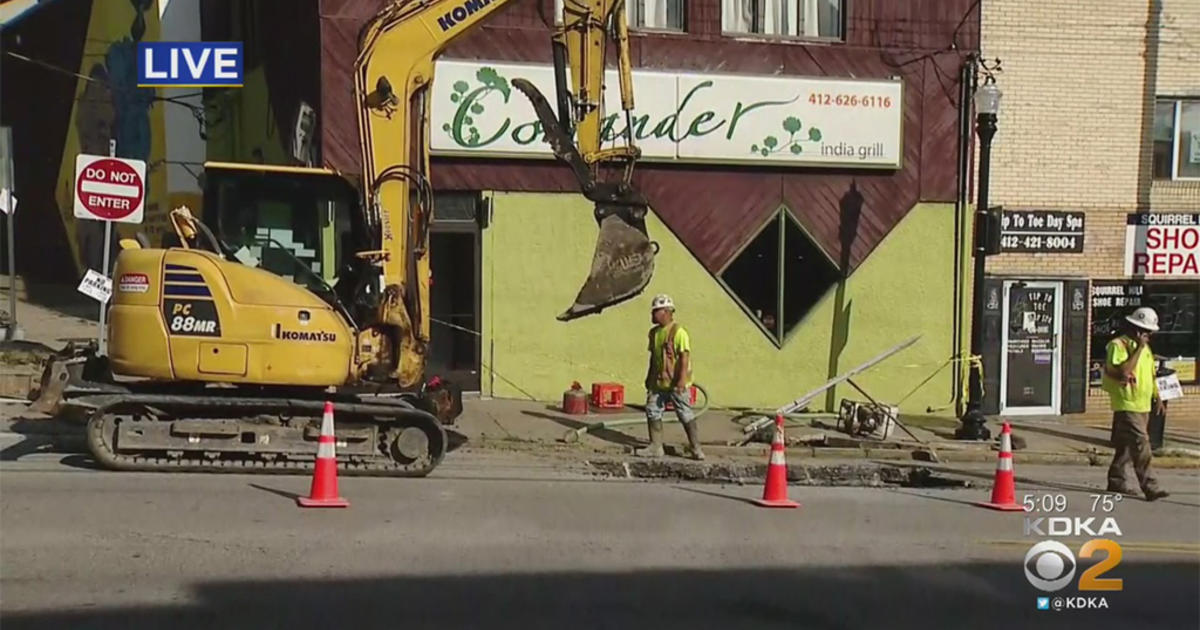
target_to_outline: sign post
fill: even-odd
[[[7,228],[7,260],[9,272],[9,323],[7,327],[5,337],[10,341],[23,339],[23,335],[18,325],[17,310],[15,260],[15,213],[17,202],[15,186],[14,151],[10,126],[0,127],[0,209],[6,214]]]
[[[109,156],[78,154],[76,161],[76,170],[74,216],[78,218],[103,221],[105,226],[101,276],[107,281],[109,275],[112,226],[113,222],[142,223],[144,214],[145,188],[145,161],[116,157],[116,139],[111,139],[109,145]],[[100,302],[99,355],[107,354],[107,304],[112,291],[96,293],[86,292]]]
[[[107,315],[108,297],[100,302],[98,350],[101,356],[107,356]],[[102,275],[107,279],[109,275],[112,226],[112,221],[104,221],[104,237],[102,259]],[[109,157],[116,157],[116,139],[109,139]]]

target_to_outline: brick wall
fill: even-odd
[[[1125,214],[1137,211],[1200,211],[1200,182],[1155,182],[1150,179],[1154,95],[1200,96],[1200,48],[1194,35],[1200,32],[1200,0],[1053,2],[1033,0],[989,0],[982,3],[982,53],[987,58],[1000,57],[1003,66],[996,83],[1003,91],[999,130],[993,142],[989,205],[1003,205],[1007,209],[1086,211],[1084,252],[1080,254],[1005,254],[989,259],[988,273],[1011,275],[1063,275],[1102,279],[1123,278]],[[1186,422],[1200,428],[1200,386],[1185,387],[1185,398],[1172,404],[1169,423]],[[1067,416],[1072,422],[1103,422],[1108,416],[1107,398],[1098,390],[1091,390],[1087,414]]]

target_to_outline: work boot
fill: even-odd
[[[661,419],[659,420],[647,420],[649,439],[648,447],[635,449],[634,454],[640,457],[663,457],[664,451],[662,440],[663,424]]]
[[[688,438],[689,445],[685,449],[685,451],[691,459],[701,461],[705,459],[705,455],[701,447],[696,422],[694,421],[681,423]]]
[[[1170,495],[1167,491],[1160,489],[1156,488],[1149,490],[1145,491],[1145,497],[1147,501],[1154,501],[1158,499],[1163,498],[1170,496]]]
[[[1136,495],[1137,492],[1125,486],[1113,482],[1109,482],[1105,492],[1126,495]]]

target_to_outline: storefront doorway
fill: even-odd
[[[480,346],[481,296],[481,223],[479,219],[483,206],[479,193],[435,193],[434,221],[430,233],[430,262],[433,281],[430,294],[432,320],[427,375],[438,374],[451,380],[465,392],[478,392],[480,388],[481,350]]]
[[[1008,415],[1057,415],[1061,413],[1062,391],[1063,283],[1053,281],[1024,281],[1008,280],[1003,283],[1002,329],[1000,373],[1000,413]]]

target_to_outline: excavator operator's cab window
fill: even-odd
[[[330,288],[337,285],[339,272],[359,248],[356,236],[357,193],[351,185],[339,176],[321,171],[271,170],[208,167],[206,171],[205,219],[215,224],[214,231],[243,264],[262,268],[303,286],[321,296],[329,298]]]

